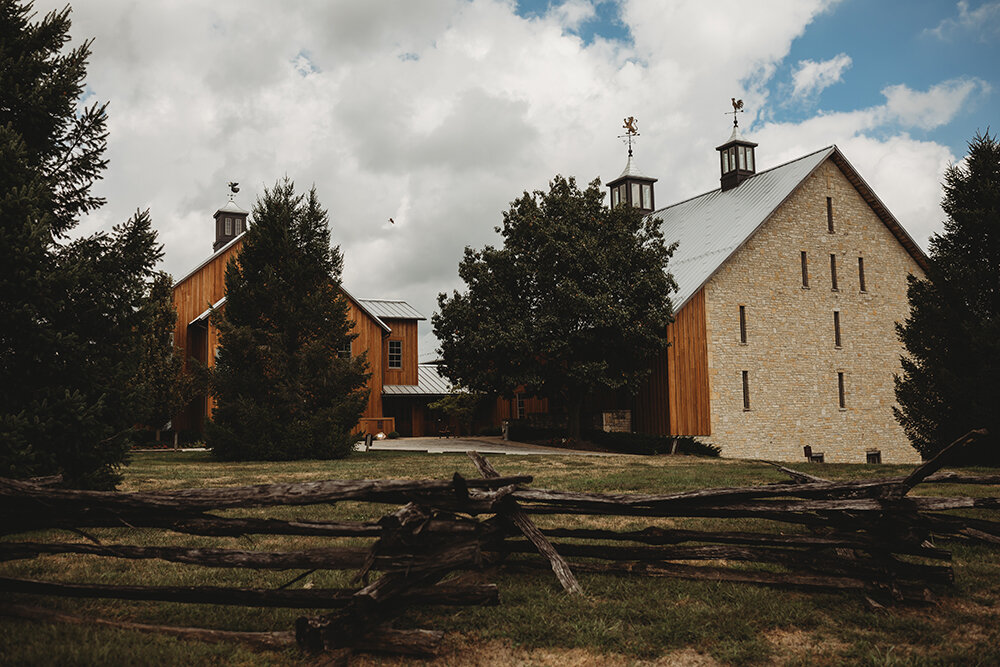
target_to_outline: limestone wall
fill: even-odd
[[[917,462],[919,458],[890,412],[894,403],[893,374],[899,371],[900,346],[893,326],[907,316],[906,275],[922,271],[835,165],[829,160],[822,164],[705,286],[712,432],[708,440],[722,447],[723,456],[802,461],[804,444],[825,455],[826,462],[865,462],[867,448],[879,448],[884,463]],[[808,252],[809,288],[802,288],[800,251]],[[740,343],[739,305],[745,305],[747,343]],[[837,255],[838,291],[831,288],[830,254]],[[840,311],[841,347],[835,347],[833,311]],[[747,370],[750,410],[744,410],[742,373]],[[835,232],[828,233],[826,197],[831,197]],[[838,372],[844,373],[845,408],[839,406]],[[864,257],[865,291],[860,291],[858,257]]]

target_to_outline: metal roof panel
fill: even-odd
[[[440,374],[436,364],[418,364],[418,385],[384,385],[382,395],[404,396],[408,395],[415,396],[426,396],[443,395],[454,393],[450,382]]]
[[[661,228],[668,243],[678,241],[678,246],[667,267],[678,284],[678,291],[673,297],[675,311],[680,309],[704,284],[735,250],[743,244],[808,175],[818,167],[835,149],[830,147],[754,175],[736,187],[724,192],[718,189],[656,211],[650,214],[663,220]]]
[[[399,319],[407,319],[426,320],[426,318],[406,302],[401,300],[379,299],[358,299],[357,301],[364,304],[366,308],[380,318]]]

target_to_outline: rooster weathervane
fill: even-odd
[[[725,112],[725,115],[730,115],[730,114],[734,116],[734,127],[738,127],[738,113],[744,112],[744,104],[742,99],[737,100],[734,96],[731,101],[733,107],[733,111]]]

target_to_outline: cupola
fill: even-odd
[[[236,205],[231,194],[229,201],[214,214],[216,235],[213,249],[214,253],[230,242],[246,230],[248,212]]]
[[[628,204],[646,212],[655,210],[654,184],[658,179],[643,175],[634,164],[632,145],[633,138],[639,136],[637,130],[637,120],[633,117],[625,118],[624,125],[627,134],[620,136],[628,141],[628,158],[626,166],[620,176],[608,183],[611,199],[611,208],[623,204]]]
[[[724,192],[736,187],[741,183],[755,174],[755,167],[756,163],[754,149],[758,144],[744,139],[740,132],[736,113],[742,111],[743,104],[741,100],[733,99],[734,126],[730,138],[723,144],[716,148],[720,153],[721,189]]]

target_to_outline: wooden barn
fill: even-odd
[[[358,335],[352,342],[350,353],[355,356],[367,352],[369,367],[369,399],[358,429],[375,434],[397,431],[404,435],[423,435],[430,420],[425,407],[427,402],[448,392],[449,384],[437,374],[436,365],[426,368],[418,364],[418,321],[427,319],[403,300],[358,299],[342,288],[342,294],[349,304],[349,316]],[[212,255],[175,284],[173,293],[177,319],[174,335],[175,346],[182,351],[186,359],[194,359],[210,368],[214,365],[219,333],[209,320],[212,309],[225,308],[225,272],[228,262],[237,260],[249,221],[247,212],[231,201],[214,214],[216,235]],[[206,418],[212,414],[214,403],[212,395],[200,395],[172,420],[175,431],[196,435],[202,432]]]
[[[755,143],[744,139],[736,126],[730,138],[718,148],[720,187],[675,204],[654,210],[654,179],[639,173],[630,156],[623,174],[608,183],[612,205],[635,205],[661,220],[667,242],[680,243],[668,266],[680,289],[672,296],[676,320],[668,329],[669,346],[654,362],[651,375],[636,395],[625,393],[596,400],[589,409],[598,428],[614,421],[614,429],[664,435],[689,435],[720,446],[724,456],[801,461],[808,445],[817,459],[838,462],[913,462],[919,459],[892,414],[894,399],[893,376],[900,371],[901,348],[894,326],[908,316],[907,276],[922,276],[927,264],[926,256],[838,148],[831,146],[758,173]],[[528,396],[499,400],[497,419],[548,412],[548,406]]]

